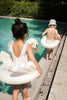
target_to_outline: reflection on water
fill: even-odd
[[[0,82],[0,92],[7,93],[8,94],[12,94],[13,90],[13,85],[8,85],[4,83]]]

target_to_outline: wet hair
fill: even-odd
[[[26,23],[21,22],[19,18],[16,18],[15,20],[15,24],[12,25],[12,29],[13,35],[15,39],[23,39],[25,34],[28,34],[28,28],[26,24]]]

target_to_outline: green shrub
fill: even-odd
[[[6,1],[7,2],[3,1],[5,2],[0,2],[0,15],[5,16],[7,16],[10,12],[11,14],[11,9],[14,5],[14,2],[8,1],[10,2]]]
[[[28,2],[24,3],[26,2],[18,3],[18,2],[12,7],[11,12],[12,17],[13,16],[22,17],[35,18],[38,12],[38,3],[32,3]]]
[[[23,2],[20,2],[13,0],[12,1],[8,0],[6,1],[4,1],[0,2],[0,15],[5,16],[12,16],[19,17],[30,18],[45,19],[49,20],[49,19],[53,18],[59,21],[65,21],[66,23],[67,19],[67,16],[66,11],[67,7],[67,3],[63,4],[50,3],[40,2],[25,2],[28,0],[20,0]]]

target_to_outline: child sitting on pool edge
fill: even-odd
[[[46,38],[47,36],[47,40],[52,41],[54,41],[56,37],[60,42],[61,40],[61,39],[56,28],[57,27],[56,20],[53,19],[52,18],[49,22],[48,26],[50,27],[48,28],[42,33],[42,38],[47,32]],[[47,49],[46,54],[46,59],[49,60],[52,58],[53,49]]]

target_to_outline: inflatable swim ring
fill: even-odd
[[[31,81],[36,78],[38,78],[36,77],[40,74],[39,73],[36,69],[36,68],[35,64],[31,61],[28,61],[27,57],[28,56],[24,54],[26,53],[24,53],[26,49],[28,44],[31,44],[33,48],[36,48],[38,44],[37,40],[36,40],[32,38],[30,38],[30,39],[26,41],[25,46],[22,51],[22,55],[23,55],[22,63],[17,62],[17,64],[14,62],[13,61],[11,58],[11,56],[7,53],[3,51],[0,52],[0,62],[2,62],[4,63],[0,65],[0,81],[8,84],[22,84],[27,83]],[[22,58],[21,55],[19,59],[21,59]]]
[[[56,47],[56,45],[57,47],[60,42],[59,40],[55,40],[53,41],[47,40],[47,37],[45,35],[41,40],[41,45],[46,48],[48,49],[52,49]]]

